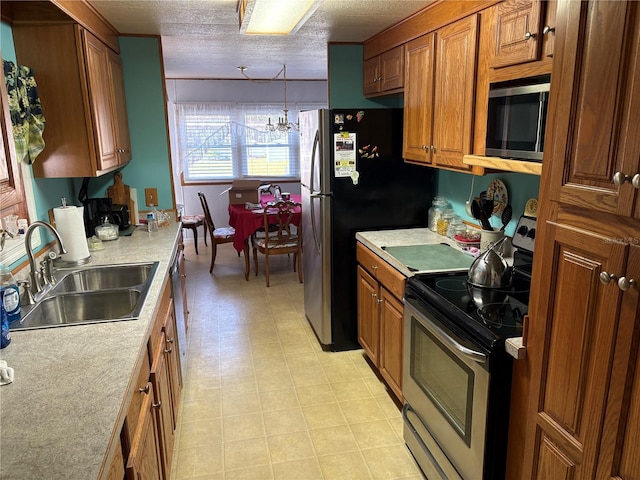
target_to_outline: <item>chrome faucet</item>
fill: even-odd
[[[31,242],[32,231],[38,226],[47,228],[54,236],[59,248],[59,255],[67,253],[62,240],[59,234],[53,226],[43,221],[34,221],[27,229],[25,235],[25,246],[30,268],[30,278],[29,287],[33,298],[37,301],[42,295],[44,287],[50,285],[53,281],[53,267],[52,262],[56,255],[49,255],[46,259],[41,262],[42,267],[39,272],[36,268]]]

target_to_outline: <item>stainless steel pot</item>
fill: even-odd
[[[503,238],[489,245],[488,249],[477,257],[471,266],[468,273],[468,283],[476,287],[493,288],[503,288],[511,285],[511,270],[504,258],[496,251],[497,247],[505,241],[506,237]]]

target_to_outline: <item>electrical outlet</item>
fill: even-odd
[[[158,197],[157,188],[146,188],[144,189],[145,195],[145,204],[148,206],[158,206]]]

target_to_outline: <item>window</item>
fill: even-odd
[[[275,179],[280,178],[300,178],[299,146],[299,134],[293,129],[286,133],[268,132],[265,127],[268,122],[276,123],[283,114],[281,105],[217,104],[176,104],[176,112],[179,154],[185,181],[202,181],[229,180],[243,178]],[[298,111],[318,107],[311,105],[290,109],[289,122],[297,121]]]

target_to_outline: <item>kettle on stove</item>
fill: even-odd
[[[468,276],[468,283],[476,287],[493,288],[503,288],[511,285],[511,270],[505,259],[498,253],[497,248],[506,240],[506,236],[490,244],[486,251],[479,255],[474,261],[469,269]]]

